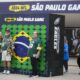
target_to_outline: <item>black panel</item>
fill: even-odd
[[[64,40],[63,42],[64,31],[65,17],[61,15],[51,14],[49,16],[49,27],[48,42],[48,46],[47,55],[48,67],[48,71],[49,75],[54,76],[55,75],[59,75],[63,74],[63,46]]]

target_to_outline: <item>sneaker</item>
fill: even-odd
[[[4,69],[3,74],[6,74],[7,71],[5,70]]]
[[[8,69],[6,73],[7,75],[11,73],[10,72]]]

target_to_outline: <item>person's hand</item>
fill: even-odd
[[[37,50],[41,51],[42,48],[39,46],[38,45]]]
[[[34,59],[36,56],[36,54],[33,54]]]
[[[31,47],[33,46],[29,46],[29,49],[33,48]]]
[[[39,58],[39,55],[37,54],[33,54],[33,57],[37,59]]]

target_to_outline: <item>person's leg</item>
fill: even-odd
[[[68,70],[68,61],[64,61],[64,66],[67,73]]]
[[[9,53],[6,57],[7,65],[7,74],[10,74],[11,62],[11,55]]]
[[[37,75],[37,59],[32,57],[31,59],[32,71],[32,75]]]
[[[77,63],[80,70],[80,56],[78,56],[77,61]],[[79,74],[80,76],[80,71]]]
[[[80,55],[79,57],[79,70],[80,68]],[[80,71],[79,74],[80,76]]]
[[[65,61],[63,61],[63,65],[65,69]]]
[[[6,61],[6,51],[4,51],[2,52],[2,56],[3,68],[4,68],[3,73],[6,73],[7,68]]]
[[[78,56],[77,61],[78,66],[80,69],[80,56]]]
[[[7,61],[7,70],[11,71],[10,70],[11,66],[11,62],[9,61]]]
[[[3,66],[4,68],[3,73],[5,74],[7,70],[7,68],[6,61],[3,61]]]
[[[36,66],[35,58],[32,58],[32,75],[35,75],[35,64]]]
[[[68,70],[68,61],[66,61],[66,73]]]
[[[7,69],[6,62],[7,61],[3,61],[3,66],[5,70]]]
[[[64,66],[67,73],[68,70],[68,61],[64,61]]]
[[[31,57],[31,61],[32,69],[32,73],[28,76],[32,77],[33,75],[33,63],[34,65],[33,57]]]
[[[38,59],[34,58],[33,70],[33,73],[34,75],[38,75],[37,64],[38,66]]]

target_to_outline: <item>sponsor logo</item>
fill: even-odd
[[[11,22],[14,21],[12,22],[16,21],[16,18],[6,17],[8,18],[4,18],[4,21],[7,22]]]
[[[10,5],[9,7],[9,11],[16,12],[22,12],[30,10],[30,5],[28,4],[22,5],[19,4],[15,5]]]

